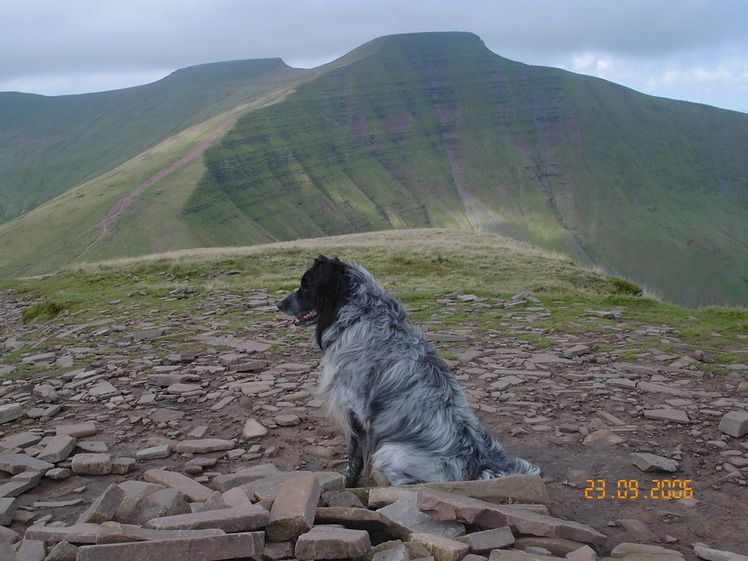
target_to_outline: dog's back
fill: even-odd
[[[539,469],[525,460],[510,457],[479,423],[457,381],[419,329],[407,322],[405,310],[399,301],[387,294],[366,270],[350,264],[348,270],[352,284],[352,294],[339,310],[336,321],[321,336],[324,353],[320,391],[329,411],[349,433],[366,440],[361,443],[364,464],[370,463],[374,476],[396,485],[439,481],[485,479],[516,473],[539,473]]]

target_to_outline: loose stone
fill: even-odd
[[[724,415],[721,420],[719,426],[719,430],[724,433],[737,438],[741,437],[748,433],[748,412],[740,411],[731,411]]]
[[[633,453],[629,455],[632,463],[641,470],[645,472],[658,471],[674,472],[678,470],[679,465],[677,461],[675,460],[647,453]]]

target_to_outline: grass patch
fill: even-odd
[[[630,295],[637,296],[641,296],[644,292],[642,288],[628,281],[613,276],[610,280],[616,292],[620,294]]]
[[[45,299],[42,301],[34,304],[23,310],[21,316],[23,322],[28,323],[35,321],[44,322],[54,318],[65,311],[70,308],[70,303],[52,299]]]

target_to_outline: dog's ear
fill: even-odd
[[[345,274],[346,264],[336,258],[331,259],[320,255],[315,261],[315,284],[317,287],[317,296],[327,304],[335,306],[339,305],[348,293],[349,282]]]
[[[345,302],[351,293],[350,279],[346,272],[346,264],[336,258],[331,259],[320,255],[315,261],[313,277],[315,307],[318,313],[316,337],[318,345],[322,348],[322,333],[334,323],[339,309]]]

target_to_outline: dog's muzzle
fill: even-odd
[[[296,292],[295,292],[278,303],[277,306],[282,312],[293,317],[291,321],[291,325],[300,326],[308,325],[314,323],[317,318],[317,311],[314,309],[309,309],[305,310],[301,308],[298,296]]]

